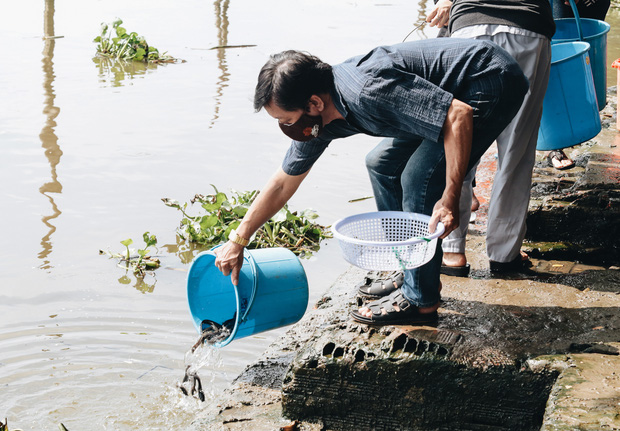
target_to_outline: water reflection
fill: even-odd
[[[211,129],[219,117],[219,112],[224,88],[228,86],[229,75],[226,59],[226,47],[228,44],[228,28],[229,24],[228,15],[229,0],[215,0],[214,4],[215,8],[215,22],[217,29],[218,48],[216,47],[217,51],[218,67],[221,73],[216,84],[217,88],[216,90],[214,114],[209,126]]]
[[[51,194],[62,192],[62,184],[58,181],[56,168],[63,154],[58,143],[58,138],[55,133],[55,128],[57,124],[55,120],[61,109],[54,106],[55,96],[53,85],[55,77],[53,66],[53,57],[55,44],[54,23],[54,0],[46,0],[44,12],[44,32],[43,67],[44,105],[43,112],[46,117],[45,124],[39,136],[51,169],[51,181],[44,183],[39,189],[40,193],[48,199],[52,207],[52,214],[42,218],[42,222],[49,229],[47,234],[41,240],[42,251],[37,256],[43,261],[39,268],[48,269],[52,267],[48,258],[52,250],[51,236],[56,231],[56,227],[50,221],[57,218],[61,213]]]
[[[113,87],[119,87],[123,85],[125,79],[133,79],[140,76],[145,75],[157,67],[157,64],[148,62],[118,60],[97,56],[92,59],[97,66],[99,72],[98,75],[101,83],[105,85],[109,85]]]
[[[166,251],[167,253],[172,254],[177,256],[183,264],[187,264],[191,263],[197,254],[210,248],[202,245],[189,242],[177,235],[176,238],[176,244],[166,244],[162,246]]]
[[[156,283],[156,279],[154,273],[150,277],[153,281],[150,283],[146,282],[144,278],[139,277],[135,277],[135,284],[132,286],[137,290],[143,293],[153,293]],[[129,276],[129,272],[126,272],[123,276],[118,279],[119,284],[128,285],[132,284],[132,278]]]

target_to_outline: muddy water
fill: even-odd
[[[169,197],[186,203],[195,193],[210,193],[212,183],[222,191],[259,189],[278,166],[288,142],[266,114],[252,112],[252,96],[257,72],[270,53],[292,48],[306,50],[334,63],[378,45],[400,42],[427,7],[402,0],[390,2],[310,1],[137,1],[4,2],[0,7],[0,37],[3,49],[0,71],[0,139],[2,143],[0,170],[0,418],[7,417],[11,427],[27,430],[55,430],[61,421],[71,431],[103,429],[115,430],[184,429],[205,405],[182,396],[176,385],[184,376],[186,354],[198,337],[189,317],[184,280],[194,252],[176,241],[175,230],[181,214],[163,205],[160,198]],[[347,202],[371,194],[362,157],[377,140],[355,136],[330,148],[290,204],[291,209],[315,208],[326,226],[342,216],[374,209],[371,201]],[[124,27],[145,37],[149,44],[187,62],[149,68],[135,64],[123,67],[93,59],[101,21],[110,22],[116,17],[124,19]],[[199,373],[208,403],[284,329],[235,341],[218,352],[203,352]],[[140,248],[144,231],[157,235],[163,267],[141,282],[98,250],[122,251],[121,241],[131,237]],[[317,255],[303,263],[310,281],[310,304],[347,268],[334,242],[328,241]],[[410,39],[435,35],[423,29],[411,35]],[[243,48],[211,49],[229,45],[256,45]]]

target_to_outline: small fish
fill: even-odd
[[[193,396],[197,398],[202,402],[205,402],[205,397],[200,379],[196,372],[190,369],[189,364],[186,368],[185,374],[182,384],[177,384],[182,393],[186,396]]]
[[[197,342],[193,346],[191,350],[192,354],[201,344],[215,344],[224,340],[229,336],[233,329],[236,319],[236,311],[232,318],[226,321],[221,325],[216,322],[206,319],[201,322],[202,331]]]

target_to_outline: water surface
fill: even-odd
[[[61,421],[70,430],[117,430],[184,429],[205,405],[191,398],[182,397],[175,384],[183,377],[186,353],[198,338],[187,310],[185,275],[194,252],[179,253],[175,232],[181,214],[160,202],[166,196],[186,203],[197,193],[210,193],[212,183],[225,192],[259,189],[278,166],[289,142],[265,113],[253,113],[252,98],[257,72],[270,54],[286,49],[306,50],[333,64],[379,45],[400,42],[433,2],[240,0],[166,2],[162,1],[30,0],[0,5],[0,38],[4,50],[0,74],[0,140],[3,152],[0,164],[0,418],[7,417],[12,428],[28,430],[55,430]],[[371,199],[350,204],[350,200],[372,195],[362,159],[377,142],[376,138],[356,136],[332,144],[289,204],[292,209],[314,208],[320,215],[319,222],[327,226],[343,216],[375,209]],[[154,67],[132,64],[122,67],[95,60],[95,43],[101,22],[109,22],[122,17],[126,28],[145,37],[150,44],[186,62]],[[209,401],[286,329],[282,329],[235,341],[220,351],[201,353],[206,364],[199,372]],[[142,281],[97,252],[101,249],[122,252],[120,241],[131,237],[139,247],[145,230],[157,235],[163,267]],[[310,306],[347,267],[334,241],[327,241],[317,255],[303,262],[310,284]],[[609,37],[609,62],[620,56],[620,46],[613,30]],[[412,34],[409,40],[435,36],[434,29],[424,28]],[[608,16],[613,28],[620,19],[614,10]],[[256,45],[243,48],[211,48],[230,45]],[[615,70],[610,69],[609,84],[615,84]]]
[[[3,154],[0,164],[0,280],[0,418],[7,417],[11,427],[27,430],[55,430],[61,421],[71,431],[103,429],[118,430],[183,429],[203,407],[197,400],[182,397],[176,386],[185,371],[185,354],[198,338],[187,310],[185,276],[193,253],[178,254],[175,230],[181,218],[176,210],[164,206],[160,199],[166,196],[186,203],[197,193],[210,193],[212,183],[225,192],[259,189],[277,168],[289,142],[265,113],[253,113],[252,98],[257,72],[270,54],[286,49],[307,50],[329,62],[338,62],[381,44],[400,42],[426,6],[408,2],[290,1],[98,1],[27,1],[0,5],[0,34],[4,56],[0,70],[0,138]],[[328,150],[289,205],[293,209],[314,208],[320,215],[319,223],[327,225],[344,216],[373,209],[372,201],[347,202],[371,194],[362,158],[377,140],[360,136],[338,142]],[[101,22],[112,22],[118,16],[126,28],[145,37],[150,44],[186,62],[155,67],[109,65],[95,58],[94,36],[98,36]],[[200,373],[208,400],[220,391],[285,328],[236,341],[220,351],[208,354]],[[120,241],[131,237],[139,247],[145,230],[157,235],[163,267],[141,282],[98,251],[122,252]],[[334,242],[328,241],[312,259],[303,261],[310,283],[310,306],[347,267]],[[256,45],[244,48],[210,49],[226,45]],[[421,31],[409,38],[426,37]]]

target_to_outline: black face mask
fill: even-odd
[[[308,141],[319,136],[323,129],[322,116],[311,116],[307,114],[303,114],[296,123],[289,125],[279,123],[279,126],[283,133],[294,140],[304,142]]]

